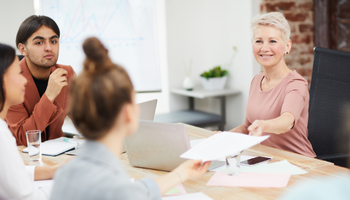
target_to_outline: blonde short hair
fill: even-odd
[[[252,21],[251,26],[253,33],[253,38],[255,34],[255,29],[259,26],[271,26],[280,29],[282,33],[282,38],[286,43],[290,38],[291,30],[288,22],[282,13],[278,12],[272,12],[268,13],[256,16]]]

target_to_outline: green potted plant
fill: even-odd
[[[215,66],[215,67],[211,69],[208,71],[203,72],[200,76],[201,76],[201,81],[203,86],[205,90],[219,90],[224,88],[227,80],[228,72],[227,70],[223,70],[222,71],[221,66]]]

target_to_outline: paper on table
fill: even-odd
[[[203,193],[201,192],[196,192],[198,193],[193,193],[182,195],[166,197],[163,197],[162,200],[214,200]]]
[[[291,173],[291,175],[296,175],[309,173],[307,171],[303,170],[296,166],[291,164],[286,160],[278,162],[275,163],[258,165],[254,166],[241,166],[240,171],[241,172],[247,172],[266,173]],[[224,168],[223,171],[225,170]]]
[[[164,194],[164,196],[169,196],[180,195],[187,194],[186,190],[185,189],[181,183],[179,184]]]
[[[180,156],[181,158],[199,160],[205,161],[218,160],[229,155],[237,153],[243,150],[251,147],[263,141],[270,136],[251,136],[244,134],[240,133],[228,132],[221,132],[223,133],[213,135],[204,141],[192,148],[187,151]]]
[[[43,155],[54,156],[58,155],[62,153],[71,149],[74,149],[78,144],[78,146],[84,143],[85,141],[86,140],[77,139],[73,139],[69,138],[69,141],[75,142],[73,143],[65,142],[64,139],[64,137],[61,137],[56,139],[44,141],[41,145],[41,151]],[[28,152],[28,148],[24,148],[22,152],[26,153]]]
[[[169,190],[169,191],[164,194],[164,196],[168,196],[177,195],[181,193],[176,187],[173,188]]]
[[[212,177],[207,183],[206,185],[209,186],[220,186],[243,187],[268,187],[279,188],[286,187],[292,174],[288,173],[246,173],[242,172],[237,176],[230,176],[225,172],[216,172]]]

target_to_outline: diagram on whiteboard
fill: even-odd
[[[82,64],[85,57],[82,49],[82,45],[85,39],[92,36],[98,37],[104,44],[108,48],[111,59],[116,63],[124,67],[128,72],[137,91],[156,91],[161,89],[160,82],[160,70],[158,64],[156,47],[154,5],[153,0],[49,0],[41,0],[41,13],[54,19],[59,26],[60,30],[60,53],[58,63],[72,66],[78,75],[82,69]]]

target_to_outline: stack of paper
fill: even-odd
[[[256,173],[291,173],[291,175],[297,175],[304,174],[308,173],[308,172],[294,165],[293,165],[286,160],[282,161],[273,163],[270,164],[266,163],[250,166],[241,166],[240,168],[240,172],[244,172],[249,173],[249,172]],[[226,165],[219,167],[212,170],[210,171],[217,171],[226,172]],[[252,158],[252,156],[241,156],[241,161],[246,160],[250,158]],[[236,162],[233,158],[229,160],[231,166],[235,166],[235,162]]]
[[[223,133],[213,135],[207,139],[184,153],[180,156],[181,158],[197,160],[202,160],[203,162],[207,161],[218,160],[227,156],[230,155],[236,154],[261,142],[267,139],[270,136],[251,136],[244,134],[240,133],[228,132],[221,132]]]
[[[221,167],[214,171],[217,171],[212,178],[208,181],[207,186],[220,186],[243,187],[286,187],[289,181],[291,175],[295,175],[304,174],[308,173],[308,172],[296,166],[291,164],[286,160],[282,161],[268,164],[263,164],[252,166],[240,166],[240,174],[237,176],[228,176],[226,172],[226,167]]]
[[[245,172],[262,173],[291,173],[291,175],[295,175],[304,174],[308,173],[308,172],[296,166],[291,164],[286,160],[282,161],[269,164],[259,165],[248,167],[250,166],[242,166],[240,170],[241,172]]]

